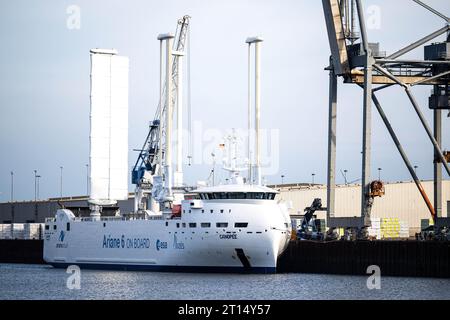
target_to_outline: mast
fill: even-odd
[[[180,188],[183,184],[183,84],[183,70],[182,65],[184,53],[177,51],[172,52],[178,60],[178,71],[176,81],[176,95],[177,105],[176,109],[177,115],[177,156],[175,177],[175,186]]]
[[[173,182],[172,171],[172,137],[173,115],[172,85],[172,79],[171,74],[173,61],[172,52],[172,44],[174,36],[172,34],[168,34],[163,37],[166,42],[166,94],[165,117],[165,130],[164,173],[164,181],[165,201],[172,201],[172,186]]]
[[[249,184],[253,184],[252,167],[251,144],[252,128],[251,123],[252,125],[251,116],[252,118],[251,101],[251,43],[248,43],[248,139],[247,143],[248,159],[248,180]]]
[[[261,177],[261,172],[260,149],[260,107],[260,45],[263,39],[259,37],[250,37],[252,38],[247,38],[246,43],[250,44],[248,45],[254,44],[255,48],[255,177],[257,186],[262,184]]]

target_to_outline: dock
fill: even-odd
[[[277,271],[281,273],[308,273],[354,275],[367,275],[367,268],[372,265],[379,266],[382,276],[427,277],[450,278],[450,242],[404,240],[368,241],[342,241],[324,242],[302,241],[297,240],[291,242],[278,261]]]
[[[379,266],[382,276],[450,278],[450,242],[404,240],[394,241],[338,241],[326,242],[300,241],[290,241],[288,247],[278,260],[277,273],[305,273],[351,275],[367,275],[367,268],[372,265]],[[43,240],[0,240],[0,263],[12,263],[45,264],[43,257]]]

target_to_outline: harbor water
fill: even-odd
[[[415,299],[450,299],[450,279],[391,277],[380,277],[380,289],[368,289],[367,283],[369,276],[353,276],[306,274],[297,273],[262,275],[236,274],[206,274],[108,271],[81,270],[79,277],[79,289],[73,286],[73,282],[69,278],[75,274],[67,273],[65,269],[55,269],[46,265],[0,264],[0,300],[15,299],[172,299],[204,300],[221,299],[227,300],[248,299],[260,299],[264,300],[281,299],[285,300],[298,299],[353,299],[376,300],[381,299],[392,300]]]

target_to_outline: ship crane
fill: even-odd
[[[183,106],[182,97],[183,90],[182,85],[182,62],[189,34],[189,25],[190,17],[186,15],[178,20],[175,36],[168,34],[158,36],[161,46],[160,98],[154,118],[149,127],[149,131],[142,148],[138,150],[139,154],[132,171],[132,183],[136,185],[135,194],[135,212],[146,212],[149,208],[153,213],[157,213],[161,210],[157,203],[170,205],[173,201],[171,197],[172,190],[171,183],[172,176],[171,167],[171,158],[167,149],[167,135],[171,135],[171,128],[167,128],[168,112],[171,122],[174,112],[172,106],[176,106],[177,122],[177,169],[175,177],[175,187],[182,187],[182,176],[182,110]],[[166,80],[164,85],[162,79],[162,57],[163,41],[167,41],[168,47],[173,40],[173,46],[168,52],[165,60],[172,66],[166,69],[171,70],[170,74],[166,74]]]

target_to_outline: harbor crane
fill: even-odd
[[[181,147],[182,117],[183,104],[182,99],[183,90],[182,85],[183,69],[182,58],[185,54],[189,33],[190,16],[186,15],[178,20],[176,34],[162,34],[157,37],[160,42],[160,94],[159,101],[155,115],[149,126],[149,131],[142,148],[138,150],[139,154],[132,171],[132,183],[136,185],[135,194],[135,213],[147,212],[158,213],[161,208],[158,204],[165,204],[166,209],[171,207],[173,201],[172,192],[171,152],[170,143],[172,127],[173,110],[175,105],[178,125],[177,171],[175,187],[182,188],[182,151]],[[165,83],[163,83],[163,44],[166,40],[166,74]]]
[[[450,109],[450,18],[442,13],[419,0],[411,0],[411,2],[419,5],[444,21],[444,25],[439,29],[388,55],[380,49],[380,44],[369,42],[367,33],[362,0],[322,0],[331,54],[329,66],[325,69],[329,71],[329,99],[327,201],[327,223],[329,228],[338,228],[342,227],[361,231],[361,237],[367,237],[367,229],[370,225],[371,208],[375,197],[384,194],[382,183],[371,181],[371,139],[372,103],[378,112],[402,159],[416,185],[437,228],[450,226],[450,218],[442,218],[442,168],[450,176],[449,155],[442,148],[442,111]],[[361,217],[351,218],[335,218],[336,131],[337,113],[337,77],[342,77],[344,83],[357,85],[363,89],[362,109],[363,113],[361,189]],[[430,200],[408,157],[377,96],[377,92],[397,84],[406,94],[433,148],[434,156],[434,205]],[[418,85],[433,85],[433,92],[429,99],[429,107],[433,113],[433,129],[428,123],[411,89]],[[424,58],[415,60],[405,59],[402,56],[422,46]],[[428,43],[440,36],[446,34],[446,40],[429,44]]]

